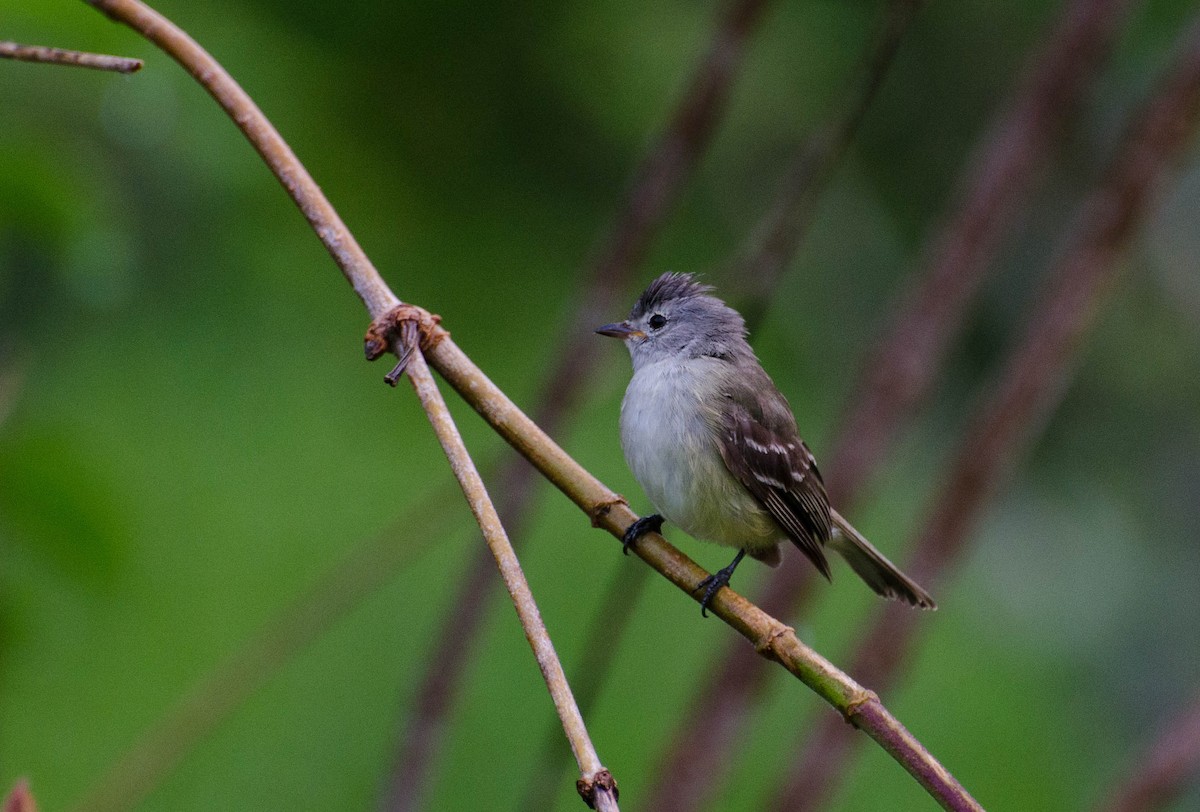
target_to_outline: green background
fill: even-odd
[[[385,582],[327,629],[196,745],[141,809],[373,809],[441,616],[478,544],[465,505],[446,496],[447,467],[410,390],[382,385],[383,366],[362,362],[363,309],[297,211],[232,124],[179,67],[81,2],[0,0],[0,38],[142,57],[147,67],[133,77],[0,61],[0,477],[0,785],[27,775],[44,810],[65,809],[204,676],[329,571],[398,519],[406,521],[370,574]],[[163,2],[156,4],[222,60],[285,135],[399,296],[442,314],[460,346],[521,406],[532,407],[539,381],[569,334],[596,326],[566,323],[581,269],[615,210],[629,175],[703,52],[718,6],[703,3]],[[942,585],[909,677],[883,700],[990,810],[1082,808],[1099,799],[1167,715],[1194,696],[1200,667],[1200,227],[1200,164],[1193,150],[1130,251],[1060,410],[987,514],[964,561]],[[858,368],[946,211],[972,146],[1057,12],[1057,2],[935,2],[922,12],[754,342],[819,458],[830,445]],[[1124,118],[1151,85],[1193,3],[1141,2],[1023,209],[934,394],[853,516],[858,527],[895,557],[921,520],[976,398],[1019,331],[1075,207],[1110,154]],[[757,32],[718,136],[627,297],[660,271],[719,269],[764,212],[794,146],[839,107],[883,4],[808,0],[773,6]],[[641,809],[657,760],[692,691],[734,634],[656,577],[646,590],[589,728],[630,809]],[[430,796],[430,809],[516,808],[552,710],[511,608],[496,589]],[[637,563],[544,484],[521,553],[532,588],[569,672],[604,584]],[[777,668],[712,808],[757,810],[826,706]],[[629,365],[619,347],[607,346],[581,411],[555,439],[640,510],[648,507],[619,455],[615,420]],[[842,571],[797,629],[805,642],[843,663],[875,599]],[[850,811],[933,806],[897,764],[869,743],[836,803]],[[452,401],[465,437],[484,468],[507,452],[474,414]],[[728,555],[667,532],[710,570]],[[746,565],[735,584],[751,596],[764,569]],[[558,809],[583,809],[565,772]],[[737,279],[717,279],[736,300]]]

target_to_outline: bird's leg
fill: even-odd
[[[629,526],[623,535],[623,553],[628,555],[630,547],[643,535],[648,532],[660,532],[665,518],[657,513],[637,519]]]
[[[705,588],[705,593],[701,602],[702,616],[707,617],[706,611],[712,600],[719,589],[728,585],[732,575],[738,565],[746,554],[746,550],[741,549],[730,564],[717,572],[707,577],[698,584],[697,589]]]

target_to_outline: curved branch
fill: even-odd
[[[578,307],[560,323],[567,340],[540,388],[533,414],[536,422],[550,435],[555,435],[575,406],[586,383],[591,381],[598,354],[593,334],[578,330],[577,326],[604,322],[619,305],[634,271],[640,266],[653,238],[667,218],[712,137],[744,55],[749,38],[768,3],[764,0],[732,0],[720,17],[708,49],[694,71],[674,112],[636,169],[615,221],[595,249],[573,298]],[[411,714],[398,739],[396,758],[388,776],[381,808],[399,812],[421,809],[432,766],[446,728],[445,721],[459,688],[463,666],[473,654],[493,581],[493,562],[482,548],[460,579],[452,606],[437,635],[411,706]],[[515,542],[522,538],[536,474],[519,456],[512,456],[489,481],[503,484],[496,488],[499,513]],[[618,635],[612,614],[605,628],[609,641]],[[616,645],[593,649],[598,657],[616,650]],[[581,690],[580,702],[585,708],[588,702]]]
[[[155,42],[185,67],[229,113],[287,189],[375,319],[394,309],[398,302],[305,169],[248,96],[200,46],[170,22],[137,0],[84,0]],[[782,665],[875,740],[948,810],[982,809],[966,791],[875,697],[799,640],[791,629],[727,588],[719,593],[708,609],[753,643],[758,652]],[[422,356],[504,438],[601,527],[618,539],[637,517],[620,497],[584,469],[514,405],[447,336],[441,336]],[[674,585],[699,602],[698,586],[708,574],[657,534],[648,534],[640,540],[635,552]]]

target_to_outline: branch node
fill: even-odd
[[[596,796],[599,791],[607,791],[615,802],[619,796],[619,790],[615,779],[609,770],[602,769],[592,775],[579,778],[576,783],[577,791],[588,807],[592,809],[596,809]]]
[[[845,721],[853,726],[858,727],[853,718],[857,716],[861,708],[869,704],[878,704],[880,701],[878,695],[873,691],[864,689],[859,693],[846,703],[845,707],[842,711]]]
[[[364,338],[364,351],[368,361],[374,361],[390,349],[397,355],[398,363],[385,377],[385,382],[394,387],[405,371],[413,351],[419,346],[422,352],[428,352],[450,334],[440,326],[441,317],[412,304],[400,304],[374,320],[369,327]]]
[[[763,657],[780,661],[774,650],[775,643],[780,637],[795,636],[795,629],[779,622],[775,621],[768,629],[754,644],[755,651]]]
[[[594,504],[587,512],[593,527],[597,528],[601,527],[605,518],[613,508],[621,505],[628,506],[627,500],[623,497],[617,494],[613,494],[612,498],[607,499]]]

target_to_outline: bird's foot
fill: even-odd
[[[658,514],[652,514],[638,519],[629,526],[622,537],[624,554],[628,555],[630,549],[642,535],[648,532],[660,532],[665,518]]]
[[[707,609],[720,589],[729,585],[730,580],[736,568],[745,555],[745,550],[740,550],[733,561],[727,566],[707,577],[698,584],[696,591],[704,588],[704,595],[701,602],[702,617],[707,617]]]

